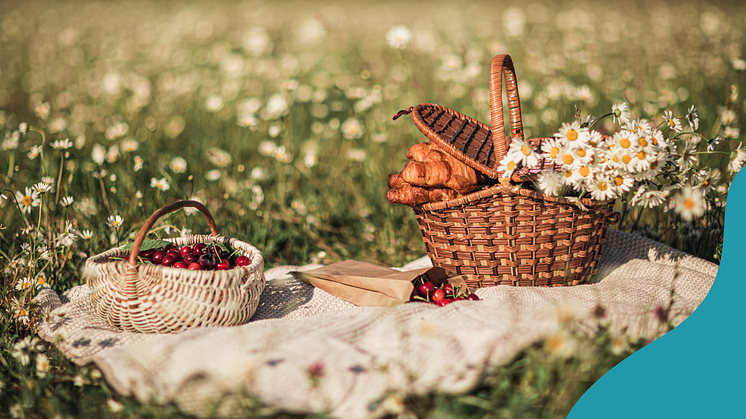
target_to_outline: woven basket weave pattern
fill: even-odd
[[[174,333],[197,327],[224,326],[238,325],[247,322],[255,312],[265,285],[262,254],[255,247],[233,238],[217,237],[218,241],[223,241],[251,259],[252,263],[248,266],[221,271],[194,271],[141,263],[133,268],[127,261],[111,259],[127,258],[131,251],[118,248],[93,256],[86,261],[86,268],[93,306],[98,314],[113,326],[124,330],[148,333]],[[180,247],[217,239],[211,235],[192,235],[168,240]]]
[[[483,198],[477,202],[438,210],[415,209],[417,219],[429,255],[435,266],[440,266],[462,275],[468,275],[467,285],[477,287],[500,285],[535,286],[575,285],[588,282],[595,273],[613,210],[613,202],[600,205],[587,212],[581,212],[571,205],[552,203],[530,196],[502,194],[496,194],[489,198]]]

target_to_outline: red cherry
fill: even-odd
[[[184,269],[188,267],[182,262],[180,261],[177,262],[176,262],[171,266],[174,268]]]
[[[168,252],[172,250],[178,249],[174,243],[169,243],[169,244],[165,246],[162,250],[167,253]]]
[[[181,256],[184,257],[188,254],[190,254],[192,253],[192,249],[189,245],[182,247],[180,251]]]
[[[169,255],[164,256],[161,261],[161,265],[166,266],[171,266],[175,261],[174,257],[172,255],[168,254]]]
[[[199,263],[195,262],[194,262],[189,265],[188,265],[187,269],[190,270],[202,270],[202,268]]]
[[[473,301],[480,300],[480,299],[477,295],[472,293],[468,295],[467,300],[471,300]]]
[[[441,289],[436,289],[432,294],[431,300],[435,303],[437,303],[445,298],[445,294],[443,290]]]
[[[215,269],[217,263],[216,259],[212,253],[205,253],[199,257],[199,262],[198,262],[204,270],[210,270]]]
[[[173,260],[178,261],[182,259],[182,257],[180,253],[176,250],[171,250],[165,255],[170,255],[175,259]]]
[[[161,264],[162,261],[166,253],[161,250],[157,250],[151,255],[150,259],[152,263],[157,264]]]
[[[251,259],[248,257],[244,255],[242,255],[238,257],[235,264],[237,266],[249,266],[251,263]]]
[[[154,250],[150,249],[152,250],[141,251],[139,254],[141,257],[146,258],[150,258],[154,252]]]
[[[419,286],[418,289],[418,293],[419,293],[421,297],[426,297],[429,295],[431,295],[434,289],[434,285],[429,281],[427,281]]]
[[[218,262],[216,266],[216,270],[226,270],[230,269],[230,265],[228,260],[226,259],[221,260],[223,261]]]
[[[442,299],[436,303],[437,306],[442,307],[443,307],[449,304],[452,300],[447,298],[444,298]]]
[[[454,296],[454,292],[452,284],[448,283],[443,286],[443,288],[444,292],[447,297],[452,297]]]
[[[183,257],[183,262],[188,266],[192,263],[197,262],[198,258],[194,253],[190,253]]]
[[[207,252],[205,250],[207,246],[207,245],[203,243],[196,243],[191,251],[198,257]]]

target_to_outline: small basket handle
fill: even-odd
[[[211,214],[203,204],[197,201],[189,200],[179,200],[163,207],[155,211],[145,222],[139,231],[134,241],[128,260],[131,266],[136,266],[138,255],[143,242],[148,232],[158,219],[164,215],[185,207],[193,207],[198,209],[205,217],[210,228],[212,236],[218,236],[217,228]]]
[[[520,108],[520,102],[514,66],[511,57],[507,54],[501,54],[494,57],[491,64],[490,73],[490,94],[491,128],[495,156],[494,169],[497,170],[499,163],[507,153],[510,146],[510,138],[504,133],[504,122],[502,100],[502,81],[504,77],[506,86],[512,137],[523,138],[523,131]]]

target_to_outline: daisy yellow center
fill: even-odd
[[[683,206],[688,210],[692,210],[695,206],[695,204],[694,200],[690,198],[686,198],[683,202]]]
[[[574,141],[578,139],[578,134],[576,130],[572,129],[567,132],[566,136],[569,141]]]
[[[586,152],[584,149],[579,149],[577,152],[578,156],[582,158],[583,157],[585,157],[587,153]]]
[[[508,162],[506,166],[508,170],[514,170],[516,166],[516,163],[512,160]]]
[[[642,147],[646,147],[647,145],[647,140],[644,138],[639,138],[639,145]]]
[[[557,147],[552,147],[549,152],[550,156],[550,157],[554,159],[560,151],[561,150]]]
[[[19,314],[19,316],[26,316],[27,313],[25,309],[20,309]]]
[[[30,283],[28,282],[23,282],[22,287],[24,289],[25,289],[30,286]]]
[[[571,165],[574,161],[574,160],[573,156],[569,154],[565,154],[563,157],[563,162],[566,164]]]
[[[637,154],[638,159],[643,160],[646,158],[646,153],[643,151],[639,151]]]
[[[624,178],[620,176],[616,176],[614,179],[614,181],[617,186],[621,186],[623,184],[624,180]]]
[[[608,188],[608,184],[605,182],[600,182],[598,185],[599,190],[604,191],[606,191]]]
[[[564,172],[564,176],[567,178],[569,178],[573,176],[573,174],[572,170],[567,170]]]
[[[650,165],[651,170],[653,170],[657,169],[658,165],[658,163],[659,162],[655,161]]]
[[[39,285],[44,285],[46,281],[45,280],[43,277],[40,277],[37,281]]]
[[[521,151],[523,155],[527,156],[531,155],[532,151],[530,147],[524,145],[523,147],[522,145]]]
[[[668,119],[668,122],[669,126],[674,127],[675,125],[675,123],[673,119]]]
[[[707,179],[703,181],[703,186],[709,186],[710,182],[710,181],[711,180]]]
[[[630,147],[631,146],[631,142],[628,138],[624,138],[620,140],[620,145],[625,149]]]
[[[624,155],[622,158],[623,163],[625,164],[629,164],[632,158],[628,155]]]
[[[590,174],[590,170],[589,168],[584,166],[579,171],[580,175],[584,177],[586,177]]]
[[[612,159],[615,163],[618,163],[619,161],[619,159],[617,155],[614,155]]]
[[[652,144],[657,146],[658,144],[658,142],[656,138],[652,136],[650,140]]]
[[[22,198],[22,204],[25,206],[29,206],[31,205],[33,201],[32,197],[27,195]]]

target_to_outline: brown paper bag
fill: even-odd
[[[463,290],[468,289],[462,277],[442,268],[432,267],[403,272],[389,268],[352,260],[347,260],[316,269],[302,272],[289,272],[292,276],[347,301],[360,306],[372,306],[389,307],[399,305],[409,301],[414,289],[412,281],[422,275],[426,276],[436,287],[448,283]]]

